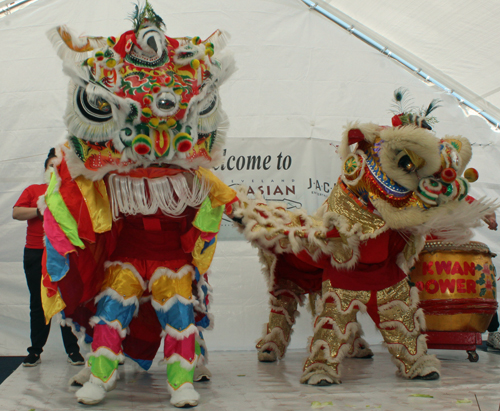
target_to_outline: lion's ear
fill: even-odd
[[[348,132],[348,144],[349,146],[360,142],[364,140],[365,136],[364,135],[360,129],[350,129]]]

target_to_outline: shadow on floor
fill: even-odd
[[[2,384],[4,380],[8,378],[21,364],[24,358],[25,357],[12,356],[10,357],[0,357],[0,384]]]

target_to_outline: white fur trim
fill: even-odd
[[[96,305],[103,297],[108,296],[114,300],[120,302],[123,306],[127,307],[132,305],[136,305],[136,310],[133,316],[137,315],[137,310],[139,306],[139,299],[135,296],[126,299],[115,290],[111,288],[107,288],[107,289],[103,291],[96,296],[94,301],[95,301]]]
[[[157,311],[167,312],[175,303],[180,302],[185,305],[193,305],[197,303],[196,299],[192,295],[190,299],[187,299],[177,294],[167,300],[164,304],[162,304],[153,298],[152,297],[151,303],[154,309]]]
[[[126,337],[127,333],[127,328],[122,328],[121,322],[120,324],[119,321],[115,320],[111,322],[105,319],[98,316],[94,316],[90,318],[89,322],[90,326],[94,327],[97,324],[101,321],[102,321],[108,326],[116,330],[119,334],[122,339]]]
[[[187,406],[197,406],[199,399],[199,394],[195,391],[192,382],[186,382],[180,387],[176,390],[169,384],[167,384],[167,389],[171,396],[170,403],[176,407],[181,408]]]
[[[155,281],[164,276],[173,279],[180,279],[186,275],[191,274],[191,278],[194,279],[195,273],[194,267],[191,265],[185,265],[176,272],[170,269],[165,267],[161,267],[155,270],[154,274],[149,281],[149,291],[151,291]]]
[[[96,357],[103,356],[112,361],[117,361],[115,360],[124,361],[125,357],[122,353],[116,354],[109,349],[109,348],[101,346],[96,351],[92,351],[88,353],[87,357],[93,356]]]
[[[88,405],[95,405],[99,403],[104,399],[106,395],[106,391],[102,385],[102,380],[100,384],[99,382],[100,380],[94,377],[93,381],[88,381],[84,383],[83,387],[76,391],[75,395],[78,402]]]
[[[184,358],[178,354],[174,354],[167,359],[162,360],[160,363],[162,364],[166,363],[167,364],[172,364],[178,362],[180,363],[181,367],[188,371],[192,370],[196,365],[198,360],[198,356],[194,354],[194,358],[191,362]]]
[[[181,331],[178,330],[174,328],[167,324],[166,328],[161,334],[162,338],[168,335],[179,341],[185,339],[194,334],[199,336],[199,332],[197,328],[194,324],[190,324],[188,327]]]
[[[341,383],[340,377],[340,373],[337,373],[329,364],[319,363],[315,363],[308,367],[303,373],[300,379],[300,383],[307,384],[310,380],[313,386],[315,381],[310,379],[317,375],[316,381],[317,380],[324,376],[333,383],[337,384]]]

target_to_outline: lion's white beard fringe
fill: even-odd
[[[181,174],[153,179],[139,178],[111,174],[108,181],[111,198],[112,210],[114,220],[118,219],[121,213],[128,215],[151,215],[160,210],[166,215],[175,217],[181,215],[187,207],[196,207],[200,206],[207,196],[211,188],[210,183],[203,179],[199,180],[196,175],[191,188],[185,177]]]

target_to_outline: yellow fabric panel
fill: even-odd
[[[209,195],[212,205],[212,209],[229,203],[236,197],[236,191],[232,189],[225,184],[219,179],[209,170],[200,166],[196,172],[198,178],[203,179],[209,181],[211,185],[211,189]]]
[[[91,219],[93,227],[93,231],[97,233],[102,233],[111,230],[112,220],[111,209],[106,187],[104,181],[100,180],[95,182],[87,179],[83,176],[79,176],[75,180],[82,194],[87,206]]]
[[[177,294],[178,295],[187,299],[190,299],[192,295],[192,273],[190,271],[180,278],[171,278],[167,276],[162,276],[155,281],[152,286],[152,295],[154,300],[163,305],[171,298]]]
[[[41,296],[42,304],[44,312],[46,324],[48,324],[53,316],[62,311],[66,306],[58,290],[54,296],[50,297],[47,296],[47,290],[45,286],[44,286],[42,281],[41,286]]]
[[[106,269],[106,274],[104,282],[101,289],[103,291],[109,288],[113,289],[115,291],[126,300],[127,299],[133,297],[141,298],[143,291],[144,291],[140,282],[131,270],[119,265],[112,265]]]
[[[205,241],[200,238],[198,238],[192,253],[193,260],[193,264],[198,268],[200,275],[206,273],[210,266],[215,252],[217,243],[217,239],[215,239],[215,243],[210,246],[202,253],[203,248],[205,243]]]

